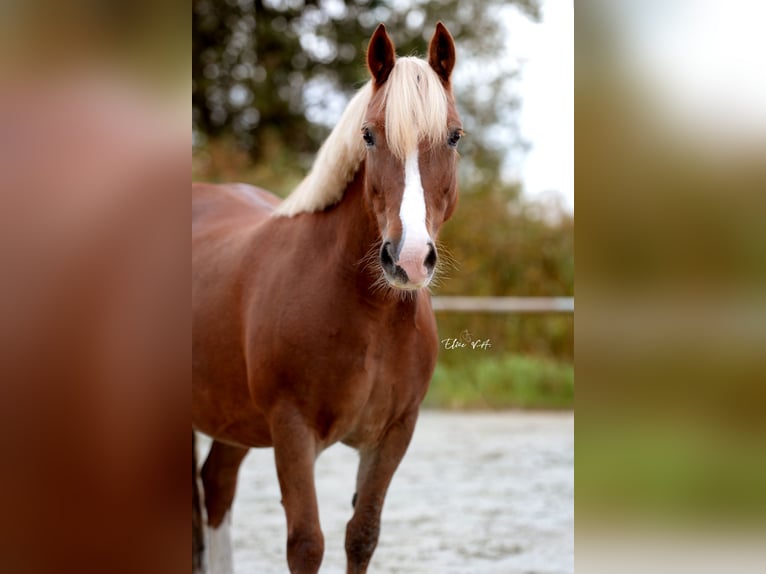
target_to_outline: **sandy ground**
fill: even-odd
[[[391,484],[383,514],[380,541],[370,567],[370,573],[447,574],[557,574],[573,572],[574,543],[573,530],[573,414],[517,413],[470,414],[423,411],[410,448]],[[271,449],[251,450],[243,465],[233,512],[233,536],[236,574],[283,574],[287,571],[285,555],[286,529]],[[357,458],[355,450],[337,444],[323,453],[316,466],[317,488],[326,549],[321,572],[345,573],[344,535],[346,523],[351,516]]]

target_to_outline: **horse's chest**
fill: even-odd
[[[344,429],[342,440],[353,447],[376,443],[383,435],[392,422],[399,419],[406,412],[418,407],[427,388],[433,368],[434,358],[428,346],[415,341],[404,342],[405,344],[371,344],[365,355],[365,368],[355,376],[350,378],[349,383],[359,390],[359,403],[356,411],[352,413],[348,420],[350,424]]]
[[[251,343],[251,394],[267,413],[271,405],[297,400],[306,420],[312,421],[319,439],[325,446],[340,441],[357,446],[374,443],[394,421],[418,406],[424,395],[434,367],[436,351],[435,329],[429,324],[400,314],[372,322],[361,312],[347,312],[328,313],[329,320],[311,322],[304,312],[292,323],[283,322],[278,332],[265,337],[266,329],[255,331],[257,337]],[[345,318],[342,322],[336,320],[339,314]]]

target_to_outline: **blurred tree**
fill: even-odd
[[[303,170],[343,109],[350,94],[368,78],[363,59],[368,39],[378,22],[385,22],[400,54],[424,53],[437,19],[445,23],[457,41],[461,62],[504,61],[505,39],[497,10],[510,3],[497,0],[483,2],[374,0],[192,0],[193,70],[192,98],[195,147],[203,146],[208,138],[228,138],[248,153],[252,162],[272,162],[277,150],[289,150],[293,164],[301,157]],[[517,131],[504,141],[492,141],[490,127],[502,122],[511,127],[518,103],[510,84],[514,75],[507,66],[479,66],[477,85],[457,85],[458,104],[469,136],[462,147],[464,156],[470,159],[463,173],[473,182],[499,179],[499,165],[507,150],[521,145]],[[540,19],[539,0],[515,0],[511,3],[532,19]]]
[[[448,279],[438,294],[454,294],[534,296],[572,296],[574,292],[574,217],[561,206],[542,201],[517,201],[518,188],[511,186],[504,187],[494,184],[490,186],[475,186],[472,194],[463,194],[454,216],[446,223],[439,236],[439,243],[446,247],[455,263],[456,270],[445,269]]]

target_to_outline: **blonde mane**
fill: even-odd
[[[396,157],[403,161],[410,152],[417,148],[419,141],[423,140],[433,144],[446,139],[447,126],[448,98],[439,78],[426,61],[417,58],[406,57],[399,58],[382,88],[385,108],[385,128],[388,147]],[[273,215],[290,217],[300,213],[307,213],[320,211],[340,201],[347,185],[353,178],[365,156],[366,149],[361,136],[361,131],[373,92],[372,82],[368,82],[350,101],[340,120],[321,147],[309,173],[275,211]]]

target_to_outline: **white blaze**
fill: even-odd
[[[430,239],[426,226],[426,207],[418,160],[418,151],[414,150],[407,157],[405,163],[405,182],[404,191],[400,207],[400,217],[404,239],[401,252],[415,250],[420,251],[427,249],[427,245]]]
[[[429,252],[429,245],[431,241],[426,225],[426,207],[423,187],[419,170],[418,153],[415,149],[406,157],[404,169],[405,175],[404,189],[399,214],[402,227],[402,242],[397,264],[407,273],[410,284],[418,286],[423,286],[429,282],[429,274],[424,264]]]

